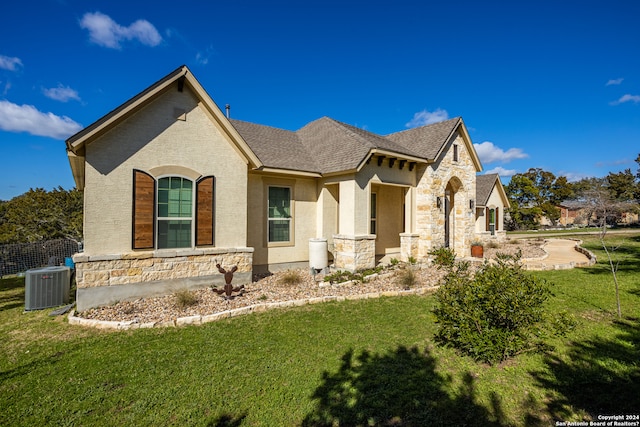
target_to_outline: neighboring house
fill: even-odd
[[[595,209],[589,209],[585,208],[585,202],[580,200],[565,200],[556,207],[560,210],[560,216],[558,223],[563,226],[598,224],[598,217]],[[638,213],[627,207],[627,210],[620,213],[618,224],[623,225],[630,225],[638,222],[639,218]]]
[[[485,242],[493,239],[498,240],[506,240],[506,232],[504,226],[504,213],[510,206],[507,196],[498,174],[486,174],[476,176],[475,225],[475,230],[477,239]]]
[[[325,238],[336,269],[356,270],[373,267],[379,257],[390,254],[404,261],[411,257],[424,261],[431,250],[444,245],[467,257],[476,233],[476,208],[495,206],[497,231],[503,230],[502,217],[506,201],[493,201],[496,187],[500,200],[502,186],[494,185],[486,200],[476,200],[476,173],[483,169],[461,117],[430,125],[382,136],[324,117],[312,122],[295,132],[226,118],[187,67],[182,66],[66,141],[69,159],[77,188],[84,190],[84,252],[75,256],[78,310],[132,298],[171,293],[179,287],[198,288],[222,281],[215,265],[238,266],[233,283],[248,283],[255,272],[308,265],[310,239]]]
[[[587,214],[585,214],[585,210],[583,208],[584,203],[577,201],[570,200],[566,200],[557,206],[560,211],[560,217],[558,221],[560,225],[564,226],[568,226],[576,224],[583,224],[587,222],[586,219]]]

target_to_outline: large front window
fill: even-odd
[[[168,248],[183,248],[192,247],[193,199],[193,182],[187,178],[179,177],[165,177],[158,180],[157,206],[157,246],[159,249]]]
[[[291,242],[291,188],[287,187],[268,186],[268,242]]]

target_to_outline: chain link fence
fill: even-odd
[[[0,277],[21,273],[33,268],[65,264],[65,260],[81,250],[79,242],[68,239],[56,239],[51,240],[29,243],[10,244],[0,245]]]

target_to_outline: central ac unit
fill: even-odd
[[[71,273],[69,267],[63,266],[55,266],[31,269],[26,272],[25,285],[25,311],[35,310],[59,306],[69,302],[69,297]]]

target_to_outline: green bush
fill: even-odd
[[[356,283],[360,282],[364,282],[366,277],[384,271],[384,266],[378,266],[371,269],[360,270],[354,273],[347,271],[338,270],[338,271],[332,274],[325,276],[323,280],[326,282],[329,282],[333,284],[337,283],[341,283],[349,281]]]
[[[492,363],[503,361],[520,353],[543,348],[544,344],[541,338],[554,327],[553,334],[563,334],[571,325],[570,319],[558,317],[549,323],[544,308],[544,303],[551,295],[550,287],[546,282],[524,272],[519,263],[519,256],[510,256],[499,253],[496,263],[485,263],[473,276],[469,269],[469,263],[459,262],[448,268],[444,283],[436,293],[437,304],[434,311],[439,327],[436,338],[439,343],[452,346],[477,360]]]
[[[449,248],[441,247],[428,252],[433,258],[433,263],[439,270],[444,268],[448,269],[454,266],[456,256],[455,251]]]

